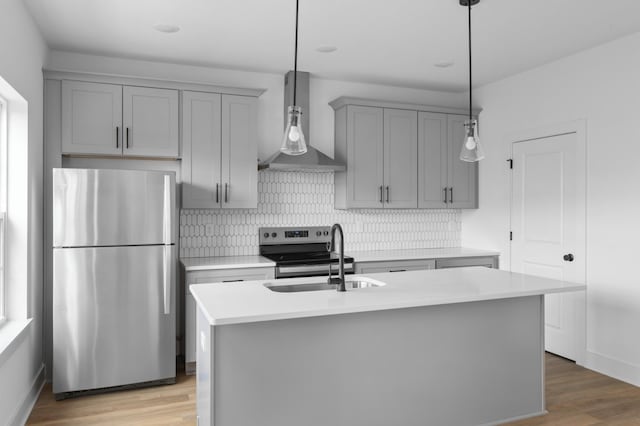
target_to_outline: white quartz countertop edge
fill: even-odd
[[[215,326],[288,319],[384,310],[452,304],[541,295],[545,294],[586,290],[585,285],[559,281],[485,268],[475,267],[428,271],[416,271],[397,273],[371,274],[366,276],[387,283],[384,287],[359,289],[342,293],[332,290],[297,293],[277,293],[265,288],[265,282],[280,285],[318,281],[318,277],[281,280],[252,281],[241,283],[219,283],[190,285],[190,290],[198,306],[203,307],[203,311],[210,325]],[[410,280],[430,278],[423,274],[440,274],[440,281],[432,286],[423,283],[409,284]],[[464,279],[459,285],[451,284]]]
[[[275,262],[259,255],[255,255],[251,256],[227,256],[213,257],[191,258],[181,258],[180,260],[186,271],[213,270],[236,269],[256,268],[265,267],[275,267]]]

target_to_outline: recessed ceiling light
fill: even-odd
[[[316,48],[316,49],[318,52],[327,53],[333,52],[337,50],[337,48],[336,46],[326,45],[322,45]]]
[[[175,33],[179,31],[180,31],[180,27],[176,25],[162,23],[158,23],[153,26],[154,29],[160,32],[167,33]]]
[[[442,60],[435,63],[434,64],[435,67],[443,68],[447,68],[452,66],[454,65],[454,61],[450,60]]]

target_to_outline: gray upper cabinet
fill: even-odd
[[[178,94],[178,90],[123,86],[123,114],[124,138],[123,155],[128,156],[179,158],[179,133]]]
[[[248,96],[224,95],[210,93],[183,91],[183,103],[182,132],[183,137],[182,184],[183,191],[182,208],[257,208],[257,98]]]
[[[478,191],[477,186],[478,164],[460,161],[459,156],[464,137],[464,126],[465,116],[437,113],[419,112],[418,136],[419,176],[418,190],[419,196],[418,200],[420,208],[478,208]]]
[[[122,129],[122,86],[110,84],[90,83],[74,81],[62,81],[62,153],[69,154],[121,155],[123,138]]]
[[[419,161],[418,196],[419,208],[448,208],[446,201],[448,196],[448,161],[447,114],[420,112],[418,120],[418,157]]]
[[[336,126],[335,131],[336,159],[347,163],[347,171],[335,173],[335,207],[339,209],[356,208],[417,208],[417,164],[416,160],[417,150],[417,113],[413,111],[354,105],[346,105],[336,110]]]
[[[70,154],[173,158],[179,158],[178,107],[178,90],[125,86],[113,84],[63,80],[62,85],[62,154]]]
[[[447,168],[449,195],[447,200],[449,208],[465,208],[467,209],[478,208],[478,162],[471,163],[460,160],[459,157],[465,135],[464,123],[467,117],[460,115],[448,115],[447,120],[448,130],[447,134],[448,144],[448,155]]]
[[[391,208],[417,208],[417,181],[418,173],[417,150],[417,111],[384,108],[384,206]]]
[[[435,107],[357,98],[341,97],[329,103],[335,109],[335,158],[348,166],[346,172],[335,172],[335,209],[367,208],[478,208],[478,164],[463,162],[458,158],[464,137],[464,110],[444,107]]]

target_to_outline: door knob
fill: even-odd
[[[574,259],[574,258],[573,254],[569,253],[570,254],[565,254],[563,257],[564,261],[572,262]]]

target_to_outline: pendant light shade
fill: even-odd
[[[479,139],[477,122],[472,115],[472,65],[471,30],[471,6],[477,4],[481,0],[459,0],[460,5],[467,7],[468,11],[468,34],[469,74],[469,117],[465,124],[465,135],[460,154],[460,160],[468,162],[476,162],[482,160],[485,156]]]
[[[296,0],[295,42],[294,57],[294,69],[293,100],[293,105],[288,107],[288,117],[286,126],[280,151],[285,154],[290,155],[301,155],[307,153],[307,148],[306,141],[301,124],[302,109],[296,105],[297,62],[298,40],[298,26],[299,4],[299,0]]]
[[[301,116],[301,108],[297,106],[288,106],[288,116],[287,125],[285,130],[282,144],[280,150],[282,152],[289,155],[300,155],[307,152],[307,148],[306,141],[301,124],[302,123]]]
[[[467,120],[464,125],[465,127],[465,138],[463,142],[460,157],[461,161],[473,162],[480,161],[485,157],[484,152],[480,143],[480,139],[478,133],[477,120]]]

